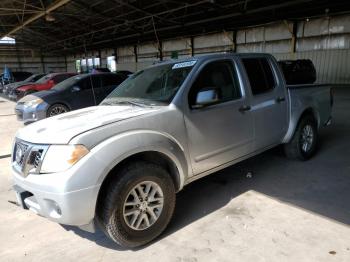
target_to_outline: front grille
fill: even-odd
[[[42,159],[43,149],[41,149],[35,152],[33,152],[34,159],[33,160],[33,164],[34,168],[38,168],[40,164]]]
[[[44,145],[39,145],[33,144],[18,140],[15,144],[13,155],[13,160],[12,158],[14,168],[18,171],[21,175],[26,176],[30,173],[39,173],[41,165],[41,163],[48,146]]]
[[[23,167],[25,158],[25,155],[30,145],[20,142],[16,144],[15,153],[15,155],[14,153],[16,163],[21,167]]]

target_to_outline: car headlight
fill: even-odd
[[[60,172],[64,171],[68,169],[76,163],[87,154],[88,154],[89,150],[85,146],[81,145],[50,145],[45,155],[41,166],[40,173],[51,173]]]
[[[36,106],[42,103],[43,102],[45,102],[40,98],[36,98],[38,99],[34,99],[30,101],[25,102],[25,104],[24,102],[25,106],[32,107]]]

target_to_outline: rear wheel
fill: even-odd
[[[62,104],[56,104],[52,105],[48,110],[47,113],[47,117],[49,117],[64,113],[69,111],[69,108],[66,106]]]
[[[166,170],[159,166],[148,162],[137,162],[123,168],[116,175],[116,179],[112,182],[107,190],[106,195],[100,204],[97,214],[98,221],[106,235],[121,246],[131,248],[143,245],[151,241],[162,233],[168,224],[172,216],[175,205],[175,190],[174,185],[170,176]]]
[[[312,157],[315,153],[317,149],[318,143],[318,133],[317,126],[316,122],[312,116],[308,115],[302,118],[299,123],[291,141],[283,146],[287,157],[293,159],[306,160]]]

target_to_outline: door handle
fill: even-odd
[[[245,106],[241,106],[238,110],[239,110],[239,112],[243,113],[250,110],[252,108],[248,105],[243,105]]]
[[[276,102],[279,103],[280,103],[285,101],[285,97],[278,97],[277,99],[276,97]]]

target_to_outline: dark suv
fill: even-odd
[[[128,77],[126,74],[103,73],[97,74],[83,74],[74,76],[58,84],[51,89],[46,91],[37,92],[24,97],[18,101],[16,108],[16,112],[18,120],[24,121],[25,124],[66,112],[82,108],[99,104],[106,96]]]

